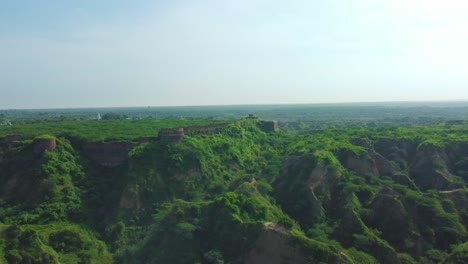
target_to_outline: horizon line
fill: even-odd
[[[1,108],[0,111],[25,110],[56,110],[79,109],[98,109],[121,108],[173,108],[196,107],[229,107],[252,106],[298,106],[323,105],[364,104],[373,104],[396,103],[468,103],[468,99],[445,99],[443,100],[408,100],[386,101],[353,101],[331,102],[300,103],[274,103],[244,104],[241,103],[237,104],[197,104],[189,105],[191,104],[183,105],[148,105],[134,106],[136,105],[128,106],[104,106],[68,107],[46,108]]]

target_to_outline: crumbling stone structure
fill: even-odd
[[[56,139],[54,138],[46,138],[48,139],[39,138],[34,141],[33,147],[33,151],[36,153],[41,153],[45,151],[53,151],[56,147]]]
[[[228,124],[213,124],[201,126],[191,126],[172,128],[165,128],[161,129],[159,134],[161,142],[168,143],[177,143],[182,141],[184,136],[186,135],[205,134],[209,134],[218,132],[222,129],[226,128]]]
[[[183,127],[184,131],[184,133],[187,135],[202,134],[207,134],[216,133],[223,129],[227,127],[227,124],[223,124],[225,123],[221,124],[213,124],[201,126],[189,126]]]
[[[163,128],[161,129],[159,134],[160,138],[160,141],[166,143],[176,143],[181,142],[184,136],[184,129],[183,127],[180,127],[176,128]]]
[[[214,124],[199,126],[189,126],[173,128],[161,128],[159,135],[160,141],[164,143],[177,143],[182,141],[185,135],[208,134],[216,133],[223,129],[227,127],[226,122],[221,124]],[[255,121],[260,129],[265,132],[269,133],[275,131],[278,127],[278,121],[256,121],[259,119],[251,114],[248,118],[247,116],[246,119],[250,119]]]
[[[258,124],[259,128],[263,131],[268,133],[271,132],[272,132],[279,128],[278,123],[277,121],[259,121]]]

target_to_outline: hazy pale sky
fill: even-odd
[[[468,100],[468,0],[329,0],[325,1],[201,0],[142,1],[112,0],[85,0],[75,1],[53,0],[0,0],[0,108],[45,108],[70,107],[193,105],[347,102],[419,100]]]

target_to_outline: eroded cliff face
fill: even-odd
[[[359,175],[364,175],[368,174],[379,175],[379,172],[377,168],[374,160],[371,155],[368,154],[370,153],[366,153],[365,155],[359,156],[352,154],[348,154],[344,163],[345,168],[354,171]]]
[[[410,166],[410,176],[421,189],[425,190],[429,189],[448,190],[454,188],[451,183],[454,183],[454,175],[449,171],[451,162],[447,150],[433,147],[424,147],[418,149],[416,153],[413,161]]]
[[[359,212],[361,210],[358,198],[352,194],[342,195],[346,192],[340,191],[340,197],[334,202],[337,202],[335,208],[326,208],[329,212],[333,210],[336,212],[331,214],[334,219],[337,223],[337,227],[333,230],[332,237],[337,240],[346,248],[352,247],[357,245],[358,249],[369,253],[377,259],[379,263],[397,264],[402,262],[401,261],[396,252],[390,245],[372,232],[369,231],[368,223],[366,223]],[[364,241],[360,240],[365,237]]]
[[[140,199],[137,186],[130,186],[124,190],[121,196],[119,207],[122,209],[140,209],[142,205],[141,203],[141,199]]]
[[[411,223],[409,220],[409,214],[404,204],[404,198],[397,192],[391,188],[386,186],[383,186],[372,202],[371,206],[372,210],[372,216],[369,222],[370,225],[381,231],[384,239],[395,245],[399,245],[403,247],[404,240],[410,237],[410,227]]]
[[[341,162],[325,159],[315,156],[291,157],[285,161],[281,170],[279,180],[275,186],[275,197],[290,215],[306,230],[315,224],[332,218],[338,225],[331,235],[346,247],[351,247],[359,241],[357,234],[366,234],[368,241],[359,248],[370,253],[382,263],[402,263],[396,251],[379,237],[370,233],[368,225],[381,231],[384,238],[395,244],[404,243],[405,239],[414,243],[413,251],[415,256],[422,253],[423,242],[420,237],[411,237],[409,230],[410,223],[408,210],[399,198],[402,195],[388,187],[384,187],[377,193],[367,189],[363,189],[352,194],[343,189],[343,181],[351,175],[346,171],[353,171],[352,177],[361,178],[363,182],[380,176],[395,177],[399,173],[392,165],[390,161],[372,149],[367,149],[366,153],[357,155],[352,152],[341,153]],[[363,219],[359,212],[361,206],[360,202],[370,204],[371,219]],[[398,226],[399,233],[394,232],[393,226]]]
[[[381,175],[390,176],[395,173],[390,162],[385,158],[381,155],[373,150],[368,150],[368,152],[363,155],[359,156],[351,152],[347,154],[343,165],[348,169],[354,171],[359,175],[374,174],[372,175],[381,176]]]
[[[114,167],[123,164],[128,158],[128,154],[136,145],[135,143],[124,141],[120,142],[105,142],[107,143],[99,142],[92,142],[84,144],[82,147],[84,154],[94,162],[102,166],[109,167]]]
[[[273,264],[301,264],[305,263],[303,254],[299,248],[292,243],[291,235],[289,233],[285,228],[277,224],[271,223],[265,223],[265,230],[261,233],[250,252],[248,253],[244,262],[246,264],[262,264],[266,263]]]
[[[366,153],[359,155],[349,151],[342,154],[340,160],[342,165],[347,169],[353,171],[358,175],[363,176],[369,175],[380,176],[387,176],[399,184],[407,185],[411,185],[422,190],[434,189],[441,190],[449,190],[460,187],[456,183],[456,177],[455,173],[459,172],[462,176],[464,171],[463,160],[459,161],[460,155],[449,149],[441,148],[430,146],[417,147],[416,143],[405,140],[396,140],[384,139],[378,141],[375,145],[375,150],[369,147]],[[381,154],[377,150],[383,151]]]
[[[320,163],[314,156],[306,156],[302,157],[291,157],[286,160],[281,168],[280,175],[274,185],[275,189],[274,195],[283,206],[287,212],[293,215],[301,224],[308,225],[324,217],[324,207],[330,202],[332,195],[341,175],[341,171],[337,168]]]

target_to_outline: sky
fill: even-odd
[[[35,108],[206,105],[323,103],[350,102],[468,100],[468,1],[464,0],[320,0],[291,0],[287,1],[261,0],[133,0],[83,0],[75,1],[53,0],[0,0],[0,109]]]

